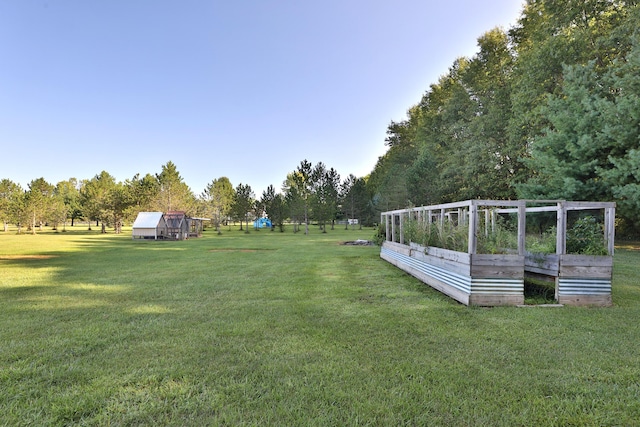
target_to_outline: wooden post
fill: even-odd
[[[405,212],[400,212],[399,215],[399,229],[400,227],[399,242],[400,244],[404,244],[404,222]]]
[[[489,229],[490,213],[488,206],[484,211],[485,215],[485,222],[484,226],[485,230],[485,237],[488,237],[489,233]],[[492,231],[494,231],[493,228],[492,226]]]
[[[605,208],[605,242],[606,242],[609,255],[613,256],[614,252],[615,224],[615,206],[610,208]]]
[[[518,224],[518,231],[517,229],[518,237],[518,253],[521,257],[525,255],[526,238],[526,202],[521,202],[518,206],[518,212],[517,216]]]
[[[495,233],[496,231],[496,220],[497,212],[495,208],[491,210],[491,229],[492,233]]]
[[[564,202],[557,202],[557,226],[556,233],[557,231],[556,242],[556,254],[561,255],[566,254],[566,242],[567,220],[567,214],[566,207]]]
[[[387,215],[383,213],[381,215],[381,223],[384,223],[385,233],[385,241],[389,241],[389,230],[388,219],[388,215]]]
[[[391,214],[391,241],[393,242],[397,241],[395,239],[396,237],[395,222],[395,214]]]
[[[468,254],[475,254],[477,245],[476,234],[478,223],[477,207],[475,202],[471,201],[469,208],[469,220],[468,243]]]

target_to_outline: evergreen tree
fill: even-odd
[[[36,234],[36,224],[42,231],[42,225],[50,218],[52,210],[54,206],[54,186],[46,181],[42,177],[29,182],[29,190],[26,192],[24,200],[25,204],[25,212],[28,216],[29,226],[33,234]]]
[[[236,187],[232,206],[232,212],[234,213],[235,217],[239,219],[241,223],[241,231],[243,228],[242,223],[243,219],[246,223],[246,228],[245,232],[249,234],[249,227],[248,225],[250,212],[254,209],[255,203],[255,196],[250,186],[251,185],[241,183]]]
[[[156,175],[159,190],[155,205],[156,210],[165,212],[174,211],[183,211],[189,213],[195,210],[196,203],[196,199],[191,190],[184,182],[178,171],[176,166],[173,162],[169,161],[162,168],[161,172]]]
[[[264,207],[266,213],[272,224],[272,229],[277,225],[282,233],[284,230],[284,222],[286,214],[285,205],[285,201],[283,195],[275,192],[276,191],[272,184],[262,193],[261,203]]]

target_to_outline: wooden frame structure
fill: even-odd
[[[493,306],[498,305],[519,305],[524,303],[524,275],[542,276],[555,281],[556,299],[560,304],[605,306],[611,304],[611,287],[613,259],[615,217],[615,204],[606,202],[572,202],[560,200],[522,200],[510,201],[488,200],[470,200],[461,202],[382,212],[381,222],[385,227],[385,239],[381,248],[381,257],[438,290],[467,305]],[[580,210],[602,210],[604,220],[604,239],[608,254],[602,256],[566,254],[567,213]],[[462,252],[405,241],[405,225],[410,218],[416,221],[443,224],[447,221],[468,227],[467,250]],[[533,254],[526,251],[526,216],[538,212],[556,212],[556,254]],[[487,254],[478,253],[478,237],[483,233],[488,234],[495,225],[496,217],[505,214],[517,216],[517,247],[501,253]]]
[[[210,221],[210,218],[198,217],[188,217],[187,220],[189,230],[188,235],[190,237],[201,237],[204,229],[204,221]]]

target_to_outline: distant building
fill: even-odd
[[[162,212],[140,212],[133,224],[132,233],[132,238],[152,239],[163,239],[168,237],[168,228],[167,223]]]
[[[168,231],[168,238],[175,240],[186,240],[189,236],[189,226],[185,212],[181,211],[168,211],[164,216],[167,223]]]
[[[204,229],[204,221],[211,221],[211,218],[200,218],[197,217],[193,218],[187,218],[188,225],[189,231],[189,237],[201,237],[202,233]]]
[[[190,237],[200,237],[202,234],[204,221],[211,220],[208,218],[191,218],[186,216],[185,212],[181,211],[171,211],[164,214],[161,212],[140,212],[137,217],[133,225],[132,234],[132,238],[155,239],[185,240]]]

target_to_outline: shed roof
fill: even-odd
[[[153,228],[157,227],[159,223],[162,218],[163,214],[162,212],[139,212],[137,217],[133,224],[133,228]]]

